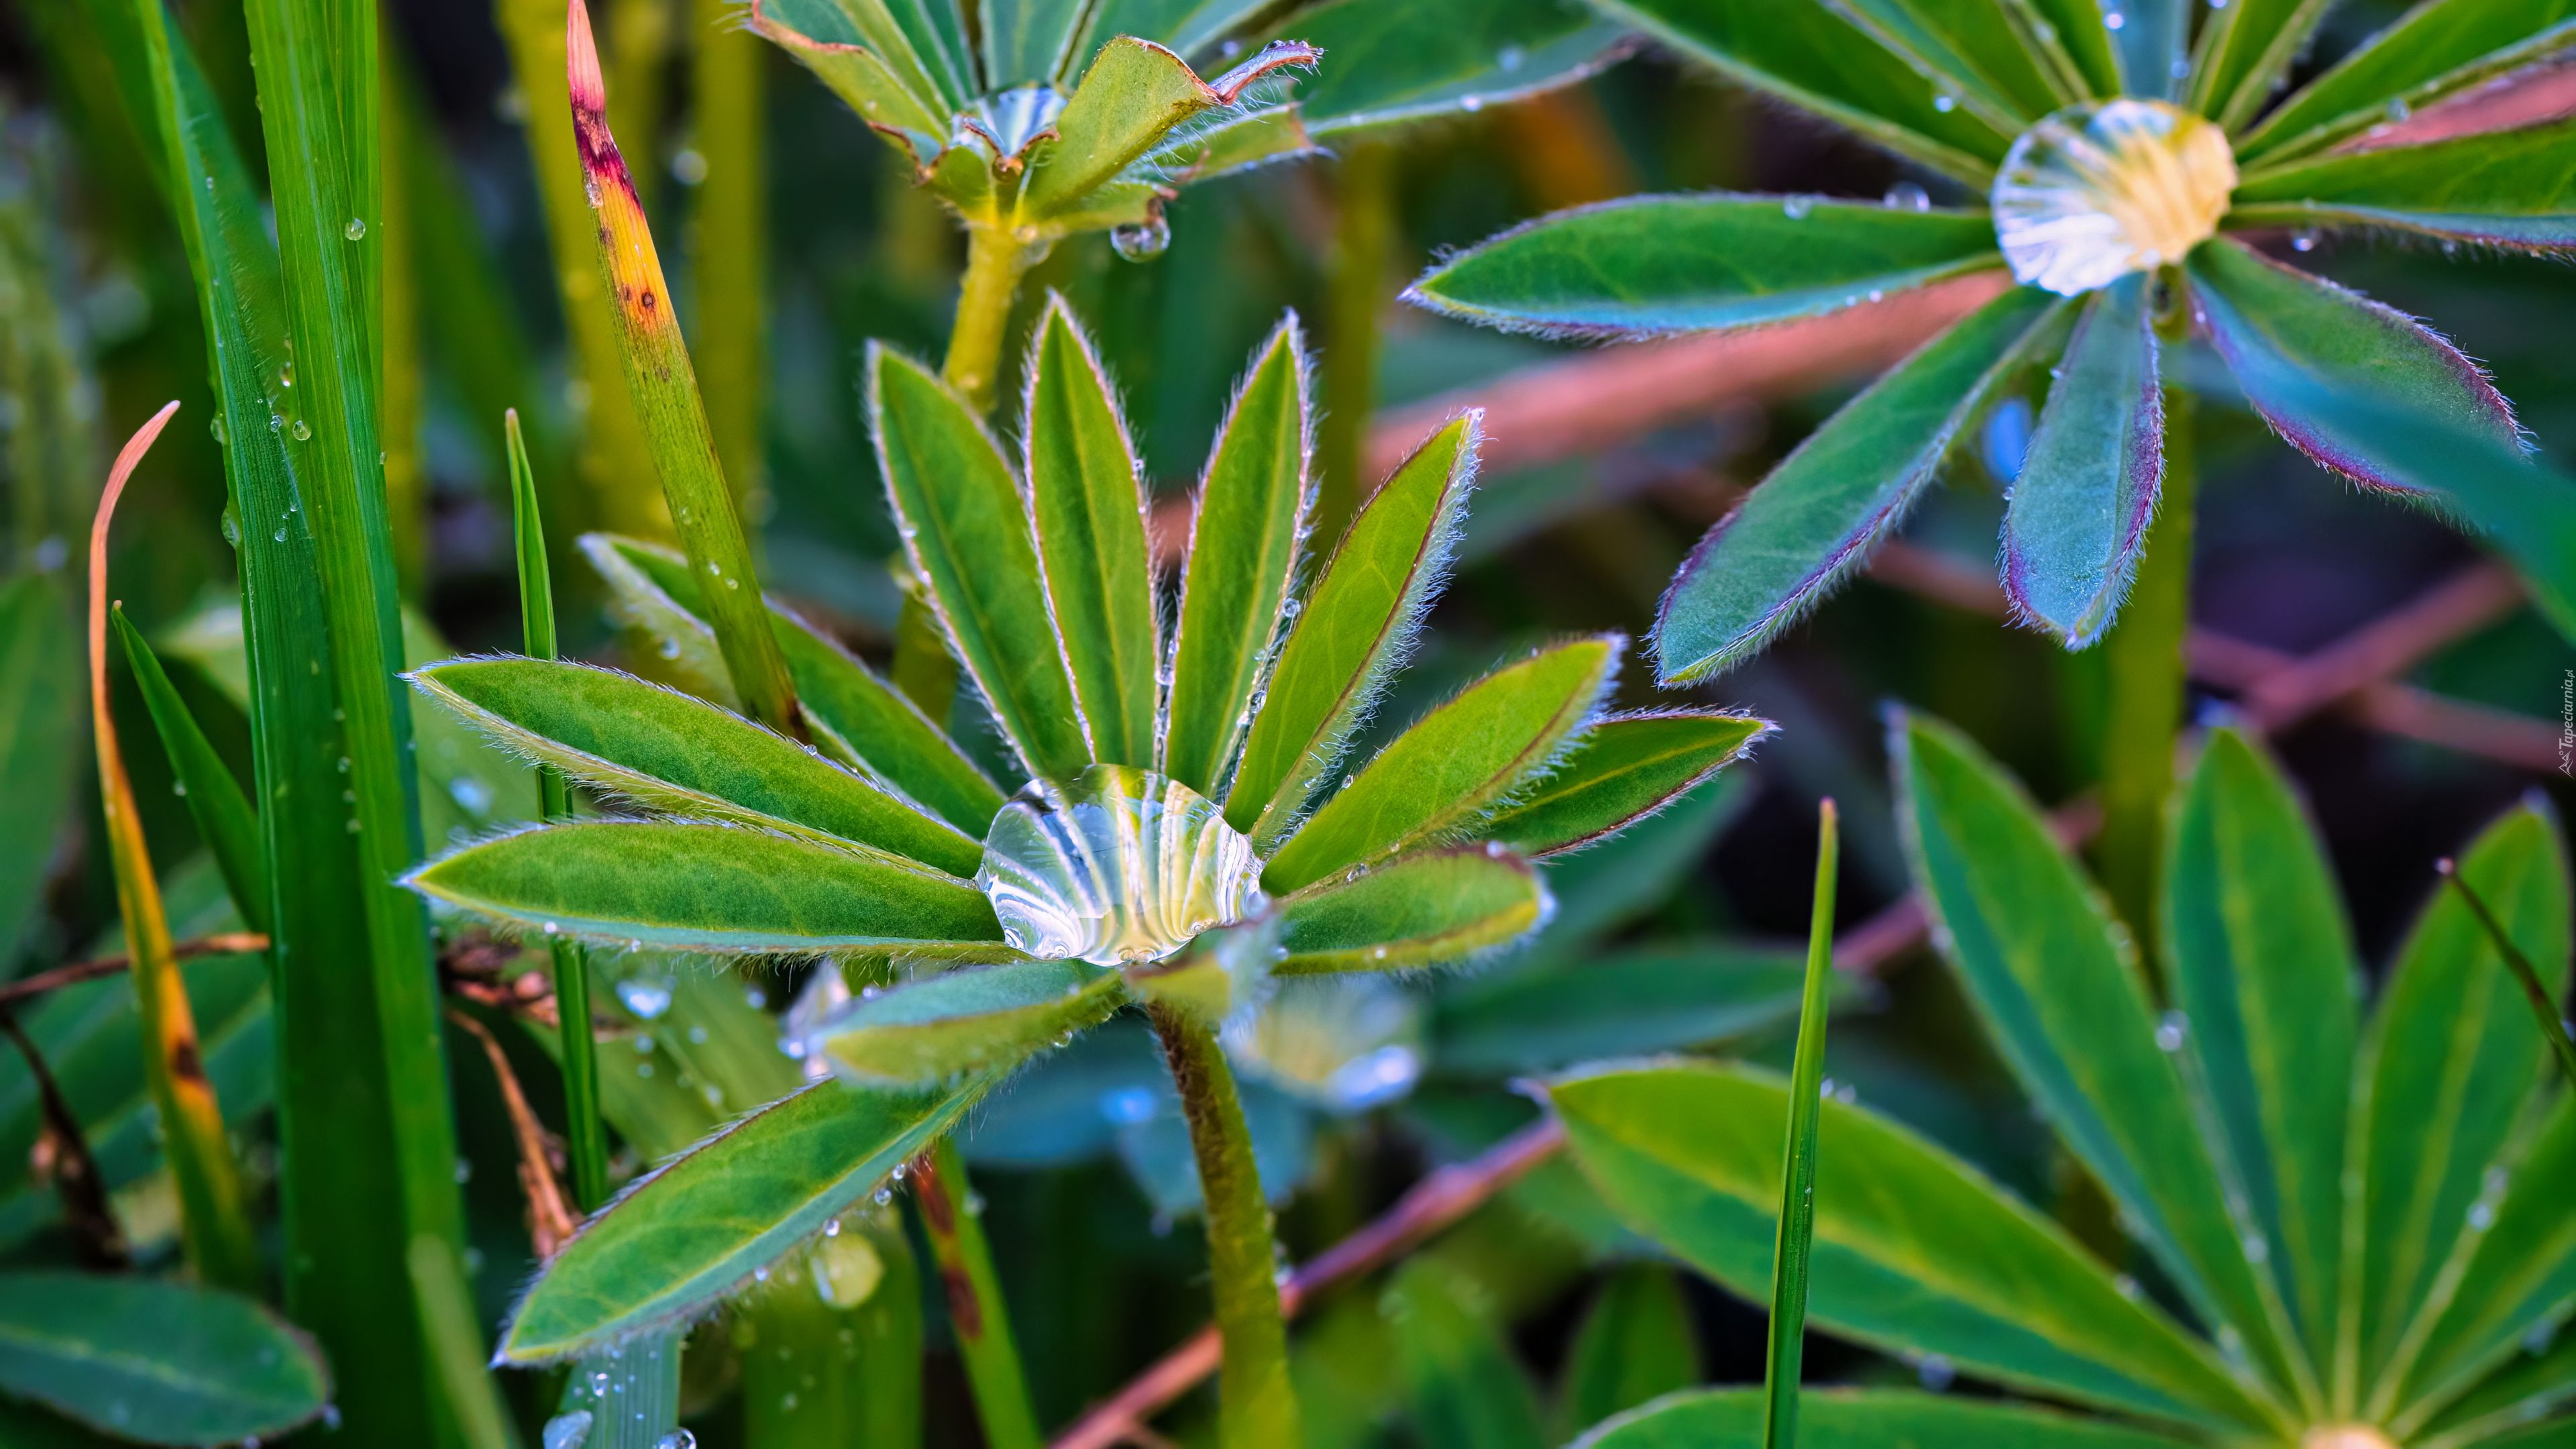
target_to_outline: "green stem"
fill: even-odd
[[[2133,588],[2104,646],[2108,682],[2103,739],[2102,824],[2095,859],[2113,905],[2130,929],[2142,962],[2155,962],[2154,924],[2164,812],[2173,777],[2176,743],[2182,722],[2196,482],[2192,451],[2192,402],[2185,389],[2167,388],[2164,395],[2166,472],[2158,517],[2152,526]]]
[[[1276,1276],[1276,1252],[1270,1210],[1260,1182],[1249,1133],[1234,1081],[1214,1032],[1171,1007],[1157,1003],[1147,1007],[1182,1099],[1202,1185],[1215,1319],[1222,1343],[1219,1411],[1221,1444],[1227,1449],[1293,1449],[1303,1443]]]
[[[1328,552],[1371,485],[1365,473],[1370,414],[1375,401],[1378,326],[1395,239],[1393,207],[1393,150],[1387,142],[1360,142],[1342,156],[1338,188],[1339,215],[1333,265],[1329,277],[1325,336],[1328,349],[1323,370],[1324,412],[1319,441],[1319,483],[1312,527],[1314,547]]]
[[[1820,804],[1820,835],[1811,910],[1811,933],[1793,1066],[1767,1350],[1764,1449],[1790,1449],[1796,1438],[1813,1227],[1824,1046],[1831,991],[1833,931],[1838,860],[1838,816],[1832,799]]]
[[[607,1199],[607,1150],[601,1114],[586,955],[578,944],[558,937],[549,942],[561,1035],[568,1146],[577,1208],[595,1210]],[[514,510],[514,524],[525,650],[530,658],[556,659],[558,644],[542,515],[518,415],[513,409],[504,417]],[[568,785],[559,770],[538,767],[542,819],[559,820],[571,817]]]
[[[1047,245],[1024,243],[1000,226],[968,224],[968,258],[943,370],[944,378],[980,413],[989,413],[994,406],[1005,333],[1020,282],[1030,268],[1046,255]]]
[[[915,1201],[942,1283],[952,1325],[977,1406],[988,1449],[1036,1449],[1042,1441],[1011,1326],[1003,1305],[988,1243],[970,1194],[962,1160],[952,1136],[944,1136],[914,1164]]]

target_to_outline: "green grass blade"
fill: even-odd
[[[459,1436],[468,1449],[517,1449],[496,1387],[485,1368],[482,1335],[475,1308],[465,1292],[466,1273],[453,1245],[436,1237],[415,1238],[408,1251],[414,1285],[422,1303],[427,1332],[449,1402],[455,1407]]]
[[[1313,434],[1309,363],[1302,330],[1293,313],[1263,343],[1221,426],[1201,485],[1185,564],[1162,751],[1162,773],[1213,799],[1221,789],[1282,626],[1282,608],[1294,580],[1301,536],[1314,498],[1308,477]]]
[[[896,857],[718,824],[595,820],[525,831],[453,851],[410,874],[404,882],[428,896],[480,913],[518,931],[568,934],[593,943],[737,955],[811,955],[899,946],[909,955],[1009,959],[990,907],[972,885]]]
[[[1488,818],[1475,833],[1539,858],[1596,844],[1673,804],[1735,761],[1772,728],[1767,721],[1743,715],[1701,711],[1672,711],[1603,717],[1569,747],[1553,770]]]
[[[1285,894],[1352,866],[1374,863],[1417,842],[1449,838],[1469,828],[1527,779],[1545,772],[1567,740],[1583,729],[1610,687],[1624,640],[1614,635],[1561,644],[1489,674],[1406,730],[1313,812],[1267,862],[1262,883],[1272,893]]]
[[[1815,1226],[1815,1194],[1826,1025],[1831,996],[1835,890],[1839,851],[1837,814],[1830,798],[1819,807],[1819,841],[1804,989],[1789,1089],[1789,1112],[1783,1156],[1784,1165],[1772,1279],[1764,1384],[1766,1400],[1762,1440],[1765,1449],[1790,1449],[1796,1442],[1811,1258]]]
[[[871,1207],[843,1215],[799,1266],[773,1273],[770,1285],[743,1298],[735,1310],[752,1331],[736,1335],[742,1376],[741,1404],[744,1442],[766,1449],[842,1449],[851,1445],[911,1446],[921,1442],[922,1289],[917,1261],[892,1210]]]
[[[858,775],[824,760],[811,750],[704,701],[620,672],[592,666],[531,659],[460,659],[412,672],[417,687],[509,749],[658,814],[701,820],[731,820],[778,832],[870,846],[970,878],[983,861],[981,843],[922,813]]]
[[[604,89],[585,4],[573,0],[567,33],[569,94],[584,178],[597,228],[599,271],[606,283],[625,375],[673,524],[695,578],[702,579],[702,604],[735,688],[751,717],[789,734],[803,733],[792,684],[769,626],[747,538],[715,447],[696,377],[644,212],[606,121]]]
[[[2565,161],[2576,142],[2576,120],[2424,144],[2323,157],[2256,174],[2237,189],[2227,222],[2231,229],[2319,226],[2354,226],[2398,231],[2504,250],[2552,254],[2576,248],[2576,175]]]
[[[2146,1246],[2204,1320],[2232,1327],[2271,1386],[2314,1387],[2272,1284],[2252,1267],[2239,1223],[2175,1060],[2177,1023],[2158,1019],[2129,939],[2115,931],[2107,903],[2058,844],[2034,803],[1993,762],[1958,732],[1918,717],[1899,717],[1891,727],[1891,755],[1897,762],[1904,844],[1944,952],[2001,1055],[2072,1153],[2101,1181],[2136,1239]]]
[[[1458,963],[1517,941],[1544,922],[1551,904],[1545,885],[1529,862],[1494,845],[1420,852],[1310,888],[1282,903],[1284,957],[1273,968],[1280,975],[1409,970]]]
[[[201,836],[215,860],[245,924],[253,931],[267,933],[271,899],[261,851],[259,822],[247,796],[169,680],[156,654],[118,607],[108,615]]]
[[[1052,612],[1090,739],[1093,761],[1144,767],[1153,763],[1162,647],[1146,533],[1143,476],[1110,382],[1090,342],[1061,296],[1050,295],[1031,342],[1026,417],[1022,431],[1031,520]]]
[[[2406,940],[2371,1024],[2355,1103],[2358,1193],[2348,1199],[2346,1283],[2350,1286],[2338,1356],[2339,1381],[2385,1399],[2399,1386],[2390,1364],[2463,1238],[2473,1236],[2472,1211],[2488,1188],[2488,1169],[2504,1157],[2544,1067],[2544,1050],[2505,958],[2459,893],[2445,888],[2432,899]],[[2524,806],[2491,825],[2460,858],[2458,869],[2530,960],[2548,964],[2544,984],[2553,994],[2565,987],[2571,928],[2566,856],[2551,816]]]
[[[2149,1302],[2131,1296],[2054,1222],[2006,1196],[1979,1172],[1874,1111],[1825,1102],[1820,1129],[1836,1146],[1817,1163],[1817,1219],[1809,1314],[1820,1327],[1891,1352],[1941,1355],[1964,1373],[2070,1400],[2209,1429],[2268,1431],[2274,1419],[2211,1350]],[[1784,1080],[1750,1067],[1688,1062],[1582,1071],[1551,1083],[1550,1095],[1586,1176],[1624,1221],[1745,1298],[1765,1296],[1772,1277],[1789,1092]],[[1840,1444],[1817,1420],[1816,1442]]]
[[[913,569],[925,582],[952,648],[1027,768],[1039,776],[1067,780],[1091,761],[1087,736],[1040,579],[1037,555],[1020,489],[999,448],[966,402],[922,366],[879,345],[871,344],[865,390],[880,462]]]
[[[2252,170],[2267,158],[2311,153],[2384,120],[2391,101],[2418,110],[2434,100],[2541,57],[2567,43],[2576,8],[2569,0],[2426,0],[2358,47],[2278,106],[2236,144],[2240,165]]]
[[[2160,940],[2184,1063],[2211,1104],[2211,1143],[2226,1164],[2294,1312],[2312,1363],[2328,1363],[2340,1309],[2344,1157],[2359,1024],[2359,959],[2320,841],[2281,772],[2246,735],[2231,729],[2211,732],[2175,804],[2167,839]]]
[[[1100,1023],[1129,999],[1118,974],[1070,961],[1031,961],[941,973],[853,1002],[814,1027],[807,1040],[807,1056],[821,1055],[841,1077],[864,1087],[898,1088],[943,1085],[973,1074],[1009,1071],[1073,1033]]]
[[[2014,288],[1932,341],[1849,403],[1806,439],[1727,517],[1708,533],[1679,571],[1659,608],[1654,642],[1660,682],[1667,685],[1707,677],[1745,659],[1821,600],[1902,519],[1999,380],[2027,360],[2031,346],[2051,339],[2056,300],[2034,288]]]
[[[1984,211],[1928,211],[1795,198],[1719,195],[1633,198],[1556,214],[1487,241],[1438,263],[1407,290],[1406,301],[1483,325],[1572,337],[1649,336],[1675,332],[1746,328],[1823,315],[1958,274],[1997,266],[1992,218]]]
[[[685,1321],[750,1282],[754,1273],[814,1236],[950,1128],[990,1083],[977,1078],[950,1090],[867,1092],[836,1081],[821,1082],[757,1110],[632,1186],[567,1244],[518,1303],[500,1351],[504,1361],[520,1364],[553,1362],[601,1349],[653,1329]]]
[[[1402,656],[1445,575],[1471,487],[1482,416],[1471,412],[1440,429],[1400,466],[1354,519],[1304,603],[1259,700],[1226,801],[1226,820],[1266,849],[1292,826],[1322,777],[1337,766],[1348,735],[1373,704],[1396,660]]]
[[[1979,1449],[2177,1449],[2196,1441],[2046,1409],[1951,1396],[1881,1389],[1837,1389],[1804,1394],[1801,1415],[1817,1431],[1816,1440],[1839,1449],[1915,1449],[1919,1446],[1975,1446]],[[1766,1401],[1758,1389],[1716,1389],[1671,1397],[1604,1425],[1576,1442],[1574,1449],[1689,1449],[1758,1443]]]
[[[78,721],[81,705],[80,666],[70,614],[56,584],[31,574],[0,587],[0,697],[12,703],[0,716],[0,797],[12,801],[16,827],[0,835],[0,970],[8,966],[33,917],[54,856],[57,835],[71,802],[74,773],[61,763],[78,753]]]
[[[239,1441],[281,1435],[319,1418],[330,1399],[330,1375],[310,1341],[276,1314],[249,1298],[212,1289],[142,1278],[99,1277],[48,1271],[14,1271],[0,1275],[0,1390],[41,1402],[103,1433],[129,1440],[172,1445]]]
[[[2157,505],[2164,474],[2164,424],[2147,276],[2135,273],[2096,292],[2079,315],[2008,501],[2003,538],[2003,582],[2017,615],[2057,636],[2069,650],[2088,647],[2100,639],[2130,589]]]

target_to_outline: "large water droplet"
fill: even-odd
[[[1925,188],[1913,181],[1899,181],[1890,187],[1883,196],[1883,204],[1890,209],[1915,212],[1925,212],[1930,209],[1931,199]]]
[[[1344,1112],[1362,1111],[1406,1095],[1421,1075],[1424,1059],[1424,1029],[1420,1005],[1409,991],[1381,975],[1288,979],[1258,1012],[1226,1029],[1223,1039],[1230,1055],[1248,1072],[1329,1109]]]
[[[363,239],[367,233],[367,227],[363,218],[351,218],[344,228],[343,234],[346,239],[355,242]]]
[[[1129,261],[1141,262],[1158,257],[1168,248],[1170,237],[1169,225],[1159,214],[1142,223],[1115,227],[1110,231],[1110,240],[1118,255]]]
[[[587,1410],[577,1410],[555,1416],[544,1425],[541,1438],[542,1449],[582,1449],[588,1438],[593,1422],[593,1414]]]
[[[1256,912],[1264,902],[1256,885],[1260,866],[1248,839],[1225,822],[1218,808],[1195,791],[1155,773],[1126,766],[1096,765],[1064,784],[1033,780],[998,813],[989,829],[977,883],[991,901],[1011,947],[1044,959],[1076,958],[1107,966],[1168,956],[1202,931]]]
[[[2215,233],[2237,180],[2237,169],[2223,131],[2207,121],[2160,102],[2126,98],[2068,108],[2041,121],[2015,141],[1999,173],[1991,196],[1999,244],[2018,281],[2074,296],[2179,258]]]

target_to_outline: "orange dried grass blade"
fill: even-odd
[[[107,540],[115,507],[129,478],[179,405],[173,400],[132,436],[115,460],[94,519],[90,542],[88,620],[92,713],[104,822],[144,1037],[146,1079],[163,1126],[166,1155],[178,1187],[184,1249],[194,1272],[207,1283],[256,1292],[260,1283],[259,1262],[214,1088],[205,1075],[195,1025],[110,710],[107,659]]]

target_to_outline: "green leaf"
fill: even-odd
[[[1868,140],[1983,191],[2012,137],[1922,76],[1905,59],[1823,4],[1778,5],[1774,0],[1595,0],[1600,9],[1748,86],[1764,90],[1858,133]]]
[[[1473,1278],[1437,1259],[1421,1258],[1400,1268],[1381,1301],[1381,1314],[1390,1322],[1411,1425],[1419,1442],[1461,1449],[1543,1449],[1548,1441],[1535,1392],[1495,1319],[1494,1309]]]
[[[854,1001],[817,1025],[807,1037],[808,1056],[819,1054],[844,1079],[866,1087],[930,1086],[951,1082],[969,1074],[1008,1071],[1070,1034],[1100,1023],[1128,999],[1120,974],[1072,961],[1031,961],[943,972]]]
[[[1071,79],[1072,68],[1083,58],[1074,51],[1090,7],[1086,0],[985,0],[979,11],[986,87],[995,92],[1030,83],[1060,86]]]
[[[1091,760],[1148,767],[1154,760],[1158,671],[1162,649],[1146,533],[1143,476],[1112,389],[1093,348],[1061,296],[1051,294],[1031,344],[1024,441],[1030,510],[1049,603],[1090,740]]]
[[[1936,1446],[1975,1446],[1979,1449],[2175,1449],[2192,1441],[2039,1408],[1905,1391],[1844,1389],[1806,1392],[1801,1396],[1800,1419],[1816,1431],[1813,1442],[1839,1449],[1932,1449]],[[1719,1389],[1667,1399],[1604,1426],[1577,1442],[1577,1449],[1750,1449],[1761,1442],[1763,1400],[1758,1389]]]
[[[1719,941],[1656,944],[1482,974],[1445,985],[1434,1002],[1435,1061],[1443,1074],[1496,1077],[1564,1067],[1572,1064],[1683,1049],[1768,1030],[1797,1016],[1803,970],[1795,954]]]
[[[2099,0],[2005,0],[2007,6],[2028,11],[2024,29],[2031,35],[2035,50],[2052,58],[2065,73],[2065,79],[2077,84],[2094,98],[2109,98],[2123,92],[2119,60]]]
[[[1891,49],[1911,59],[1922,73],[1938,78],[1947,90],[2015,133],[2074,98],[2063,93],[2006,9],[1992,0],[1841,0],[1840,11]]]
[[[1772,728],[1767,721],[1743,715],[1711,711],[1664,711],[1603,717],[1567,748],[1553,770],[1485,820],[1477,833],[1539,858],[1592,845],[1671,805],[1736,760]]]
[[[990,907],[971,884],[888,855],[718,824],[596,821],[522,831],[451,852],[411,873],[405,882],[425,894],[525,931],[568,934],[595,942],[722,954],[821,954],[901,946],[907,955],[972,959],[1009,959]]]
[[[2408,1406],[2408,1428],[2523,1354],[2531,1333],[2549,1331],[2576,1290],[2576,1216],[2565,1210],[2568,1185],[2576,1182],[2576,1106],[2564,1097],[2518,1148],[2501,1205],[2490,1202],[2491,1228],[2476,1236],[2466,1264],[2440,1312],[2417,1319],[2401,1403]]]
[[[2194,57],[2188,93],[2189,106],[2232,132],[2240,131],[2264,104],[2311,41],[2330,0],[2240,0],[2236,4],[2208,11]]]
[[[1318,780],[1338,765],[1348,735],[1373,705],[1394,665],[1404,654],[1447,568],[1466,506],[1481,429],[1481,414],[1472,412],[1445,425],[1409,457],[1364,505],[1306,597],[1269,680],[1254,701],[1254,716],[1226,801],[1226,821],[1267,850],[1300,815]]]
[[[2339,1365],[2365,1387],[2392,1394],[2398,1385],[2381,1376],[2418,1313],[2423,1312],[2455,1247],[2475,1234],[2472,1211],[2489,1190],[2488,1170],[2502,1158],[2540,1078],[2545,1052],[2517,983],[2487,933],[2455,891],[2439,890],[2411,930],[2367,1036],[2355,1107],[2358,1198],[2352,1209],[2359,1261],[2346,1268],[2355,1303],[2346,1311]],[[2553,821],[2542,810],[2528,806],[2509,812],[2464,853],[2458,869],[2545,977],[2553,996],[2565,989],[2570,943],[2568,864]]]
[[[2117,9],[2125,22],[2113,32],[2114,47],[2120,57],[2125,94],[2161,99],[2171,96],[2180,88],[2178,70],[2188,54],[2189,34],[2196,5],[2190,0],[2122,0]]]
[[[1194,117],[1237,103],[1251,84],[1279,68],[1314,64],[1314,50],[1295,42],[1276,42],[1212,82],[1203,80],[1177,54],[1149,41],[1121,35],[1102,47],[1068,97],[1052,128],[1057,136],[1034,149],[1017,205],[1018,215],[1030,223],[1066,225],[1078,209],[1097,206],[1094,197]]]
[[[1828,1101],[1820,1130],[1835,1146],[1819,1163],[1811,1317],[1834,1332],[1889,1351],[1940,1355],[1967,1373],[2077,1401],[2219,1429],[2267,1428],[2275,1421],[2211,1353],[2151,1304],[2128,1294],[2056,1224],[2007,1197],[1972,1168],[1876,1113]],[[1740,1295],[1759,1299],[1770,1285],[1788,1093],[1781,1079],[1748,1067],[1677,1063],[1604,1069],[1556,1080],[1549,1090],[1585,1174],[1625,1221]]]
[[[2576,18],[2576,4],[2568,0],[2425,0],[2279,105],[2235,146],[2240,165],[2250,170],[2267,160],[2310,152],[2565,46]]]
[[[2245,734],[2225,728],[2210,732],[2170,818],[2159,930],[2183,1061],[2210,1106],[2209,1139],[2239,1192],[2315,1364],[2330,1361],[2341,1286],[2344,1157],[2359,1021],[2358,958],[2324,852],[2286,778]]]
[[[108,614],[192,816],[246,925],[265,935],[270,902],[257,818],[241,786],[171,684],[156,655],[119,606]]]
[[[1142,1002],[1174,1009],[1196,1025],[1214,1030],[1241,1019],[1269,998],[1272,967],[1278,958],[1281,922],[1277,911],[1268,911],[1258,917],[1202,932],[1180,953],[1163,961],[1124,967],[1128,986]]]
[[[1565,742],[1586,725],[1610,686],[1623,639],[1607,636],[1558,645],[1485,676],[1408,728],[1315,810],[1265,865],[1264,888],[1283,895],[1352,865],[1374,862],[1421,841],[1448,838],[1471,827],[1526,779],[1546,771]]]
[[[0,1391],[39,1402],[116,1438],[171,1445],[237,1441],[283,1434],[320,1416],[330,1397],[330,1377],[310,1340],[270,1310],[246,1297],[175,1282],[46,1271],[0,1272]]]
[[[1033,774],[1067,779],[1091,762],[1084,728],[1047,605],[1025,502],[999,447],[967,403],[923,366],[874,342],[868,352],[866,394],[879,459],[913,570],[922,578],[960,662],[978,687],[1007,738]]]
[[[751,27],[792,53],[870,125],[906,134],[914,150],[935,149],[948,137],[949,118],[966,106],[978,90],[952,6],[941,0],[758,0],[750,8]]]
[[[2542,1449],[2576,1422],[2563,1417],[2535,1423],[2534,1416],[2563,1408],[2576,1393],[2576,1335],[2562,1331],[2538,1351],[2521,1354],[2489,1376],[2425,1425],[2421,1433],[2429,1440],[2438,1435],[2438,1442],[2474,1444],[2480,1449]]]
[[[1699,1348],[1691,1314],[1674,1271],[1661,1265],[1639,1263],[1614,1269],[1581,1320],[1568,1353],[1559,1417],[1566,1432],[1576,1431],[1701,1381]]]
[[[413,672],[417,687],[507,747],[659,814],[693,819],[734,821],[785,833],[867,845],[967,878],[982,864],[982,845],[800,745],[709,703],[610,669],[518,657],[453,660]]]
[[[2106,901],[2059,846],[2033,801],[1963,735],[1917,716],[1894,722],[1890,750],[1897,763],[1904,842],[1942,950],[2017,1079],[2077,1157],[2101,1180],[2133,1236],[2146,1245],[2203,1319],[2234,1328],[2274,1384],[2295,1384],[2306,1362],[2296,1355],[2279,1298],[2249,1264],[2243,1236],[2172,1057],[2176,1022],[2158,1020],[2126,934],[2118,932]]]
[[[902,692],[843,649],[831,636],[771,599],[772,624],[798,693],[801,707],[821,747],[842,761],[883,781],[971,836],[980,837],[1003,802],[1003,794],[945,733]],[[678,553],[636,540],[591,534],[582,543],[611,585],[620,614],[661,641],[661,655],[687,682],[691,691],[722,705],[733,697],[713,650],[713,637],[698,614],[699,594]]]
[[[1722,773],[1713,783],[1691,791],[1661,813],[1636,822],[1593,848],[1549,858],[1545,875],[1558,904],[1533,952],[1554,962],[1593,938],[1664,902],[1748,802],[1755,789],[1746,775]]]
[[[1746,659],[1823,597],[1905,514],[2000,379],[2021,365],[2034,342],[2052,335],[2056,300],[2032,288],[2014,288],[1937,338],[1864,391],[1813,433],[1700,542],[1674,579],[1659,608],[1654,644],[1661,683],[1667,686],[1712,675]]]
[[[2511,409],[2480,369],[2447,342],[2396,311],[2337,285],[2270,260],[2224,237],[2194,250],[2186,266],[2197,322],[2228,364],[2251,405],[2278,434],[2316,462],[2365,484],[2405,492],[2422,491],[2372,448],[2369,434],[2336,424],[2336,414],[2305,405],[2315,392],[2425,415],[2503,446],[2519,446]]]
[[[32,574],[0,588],[0,698],[12,702],[0,716],[0,797],[11,801],[13,826],[0,841],[0,968],[5,968],[33,918],[77,772],[66,765],[80,752],[79,723],[85,703],[76,631],[58,587]]]
[[[2227,223],[2232,228],[2327,226],[2381,227],[2514,251],[2555,252],[2576,246],[2576,120],[2430,143],[2316,158],[2255,175],[2236,191]]]
[[[1437,264],[1407,290],[1404,300],[1462,320],[1555,336],[1629,336],[1744,328],[1824,314],[1997,263],[1992,217],[1984,211],[1923,211],[1845,202],[1719,194],[1633,198],[1557,213],[1499,235]]]
[[[2160,493],[2164,467],[2162,408],[2147,276],[2135,273],[2096,292],[2083,307],[2010,495],[2004,528],[2002,581],[2017,613],[2053,633],[2070,649],[2086,648],[2101,637],[2128,591]]]
[[[1277,27],[1277,35],[1311,44],[1329,58],[1298,90],[1297,103],[1310,131],[1319,136],[1479,109],[1578,82],[1624,55],[1624,28],[1596,17],[1576,0],[1416,0],[1402,5],[1336,0],[1295,12]]]
[[[1274,969],[1280,976],[1351,971],[1396,971],[1451,964],[1516,941],[1544,921],[1550,906],[1547,890],[1527,860],[1493,845],[1418,852],[1374,869],[1357,869],[1282,902],[1284,956]]]
[[[525,1365],[562,1361],[695,1317],[801,1243],[810,1240],[953,1125],[992,1082],[980,1077],[941,1091],[864,1090],[838,1081],[819,1082],[748,1115],[636,1183],[584,1227],[545,1268],[515,1309],[499,1352],[503,1362]]]
[[[1308,364],[1301,327],[1291,313],[1262,345],[1220,428],[1199,495],[1182,583],[1161,772],[1212,799],[1219,793],[1278,635],[1312,498],[1306,479],[1312,424]]]

